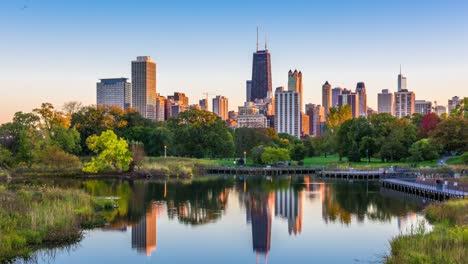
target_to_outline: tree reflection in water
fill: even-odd
[[[102,230],[126,232],[131,226],[132,234],[132,247],[142,254],[151,255],[157,248],[157,223],[160,216],[166,213],[169,220],[175,220],[187,225],[203,225],[218,221],[228,209],[229,199],[236,196],[241,207],[245,209],[247,223],[251,224],[252,248],[258,258],[263,255],[266,261],[272,243],[271,238],[273,218],[284,219],[287,223],[289,235],[300,235],[303,227],[304,207],[306,200],[320,202],[322,209],[322,218],[325,223],[339,223],[349,225],[354,221],[358,223],[365,221],[390,221],[394,216],[398,216],[398,223],[404,223],[404,216],[421,208],[415,203],[410,203],[405,199],[397,199],[381,189],[378,183],[354,182],[322,182],[311,176],[298,176],[296,177],[250,177],[244,178],[224,177],[211,177],[185,182],[181,182],[102,180],[90,180],[78,183],[76,181],[54,182],[55,185],[62,185],[71,188],[83,188],[93,196],[113,196],[118,197],[116,210],[107,212],[105,216],[108,223]]]

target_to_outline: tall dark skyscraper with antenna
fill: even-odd
[[[253,55],[252,77],[251,82],[251,89],[250,100],[253,101],[256,99],[263,99],[267,97],[268,92],[272,91],[271,63],[270,53],[268,52],[266,36],[265,39],[265,50],[259,50],[258,37],[258,27],[257,29],[257,40],[256,51]]]

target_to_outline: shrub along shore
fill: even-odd
[[[54,188],[56,187],[33,187],[21,185],[0,185],[0,263],[10,261],[18,257],[28,258],[36,250],[53,246],[69,245],[78,241],[82,238],[82,230],[103,225],[105,221],[101,213],[104,209],[110,207],[80,190]]]
[[[386,258],[385,262],[389,264],[398,263],[468,263],[468,200],[451,200],[444,203],[429,205],[425,210],[427,219],[435,225],[431,232],[427,232],[423,226],[415,228],[408,234],[395,237],[391,242],[391,255]]]

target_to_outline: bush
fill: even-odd
[[[60,170],[75,169],[81,167],[81,163],[78,157],[71,154],[65,152],[56,146],[49,146],[39,153],[38,157],[40,163],[48,168],[56,170]]]

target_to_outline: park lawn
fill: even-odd
[[[369,164],[365,158],[360,162],[348,162],[346,158],[339,162],[339,156],[329,156],[325,157],[321,156],[319,157],[308,157],[304,159],[304,166],[321,166],[339,168],[373,169],[381,168],[382,167],[401,166],[405,167],[409,167],[413,164],[410,162],[383,162],[379,159],[375,158],[372,158]],[[424,162],[417,163],[417,166],[428,166],[432,167],[437,165],[437,161],[428,161]]]
[[[446,164],[451,165],[464,165],[463,161],[462,160],[461,156],[457,156],[455,157],[449,158],[446,162]]]

